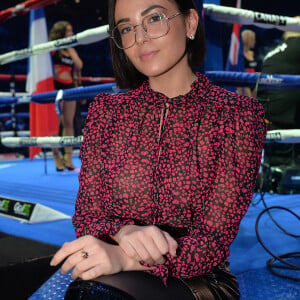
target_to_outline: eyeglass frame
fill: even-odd
[[[132,25],[134,32],[134,37],[135,35],[134,42],[131,46],[124,48],[125,47],[120,47],[117,42],[115,37],[111,34],[118,28],[119,24],[113,28],[110,32],[110,37],[114,42],[118,49],[124,50],[128,49],[132,47],[136,44],[136,29],[138,26],[142,26],[143,30],[147,35],[149,39],[157,39],[167,35],[170,29],[169,21],[174,18],[180,15],[184,15],[183,14],[182,12],[178,12],[173,15],[169,16],[166,16],[163,12],[159,12],[159,14],[161,14],[167,22],[167,26],[168,28],[165,34],[162,35],[158,37],[153,38],[149,37],[147,32],[143,25],[143,21],[145,18],[155,14],[157,13],[154,13],[150,14],[144,17],[143,18],[142,23],[133,26],[131,23],[128,22],[123,24],[128,24]]]

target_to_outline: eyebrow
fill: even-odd
[[[160,5],[153,5],[151,6],[142,12],[141,15],[144,16],[150,12],[152,10],[156,8],[159,8],[166,9],[166,8]]]
[[[156,8],[161,8],[166,10],[166,8],[160,5],[153,5],[151,6],[143,11],[142,10],[141,16],[145,16],[146,15],[152,10]],[[131,20],[128,18],[122,18],[124,19],[120,19],[116,24],[116,26],[121,23],[125,22],[129,22]]]

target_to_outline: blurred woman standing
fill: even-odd
[[[52,52],[52,57],[54,68],[54,85],[56,90],[72,88],[77,85],[74,79],[74,74],[77,74],[76,79],[80,73],[83,66],[83,63],[77,52],[74,48],[67,48]],[[76,108],[76,101],[62,101],[62,115],[58,118],[62,126],[62,136],[74,136],[74,120]],[[53,150],[53,157],[57,171],[63,171],[65,168],[69,170],[74,170],[75,168],[72,161],[72,146],[66,146],[64,149],[64,156],[61,158],[58,148]],[[49,36],[50,40],[55,40],[71,36],[74,34],[72,25],[67,21],[58,21],[53,25]]]

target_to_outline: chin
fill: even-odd
[[[146,76],[149,77],[157,77],[166,73],[169,69],[167,68],[162,68],[162,66],[160,66],[156,68],[151,67],[153,68],[139,68],[138,70]]]

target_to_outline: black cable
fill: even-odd
[[[273,217],[269,210],[272,208],[273,208],[277,206],[273,206],[269,208],[268,208],[264,199],[262,199],[262,202],[264,206],[266,211],[271,219],[278,228],[287,235],[291,236],[295,238],[299,238],[300,236],[289,232],[282,227]],[[282,209],[287,210],[299,219],[299,216],[290,210],[286,208],[279,206],[279,208],[284,208]]]
[[[275,271],[275,269],[283,269],[287,270],[300,271],[300,265],[293,264],[285,259],[300,259],[300,252],[292,252],[279,255],[275,255],[263,242],[259,234],[258,226],[260,220],[263,215],[267,212],[270,217],[277,227],[280,228],[285,234],[299,239],[300,235],[292,234],[286,230],[276,222],[272,215],[271,216],[270,210],[275,209],[279,209],[284,210],[290,213],[294,216],[300,221],[300,216],[291,210],[287,208],[281,206],[277,206],[267,207],[263,200],[265,208],[258,216],[256,222],[255,229],[257,237],[259,242],[262,246],[273,258],[269,259],[266,263],[269,270],[273,274],[283,278],[292,280],[300,283],[300,278],[286,275],[279,272]],[[281,262],[283,265],[275,265],[276,262]]]

